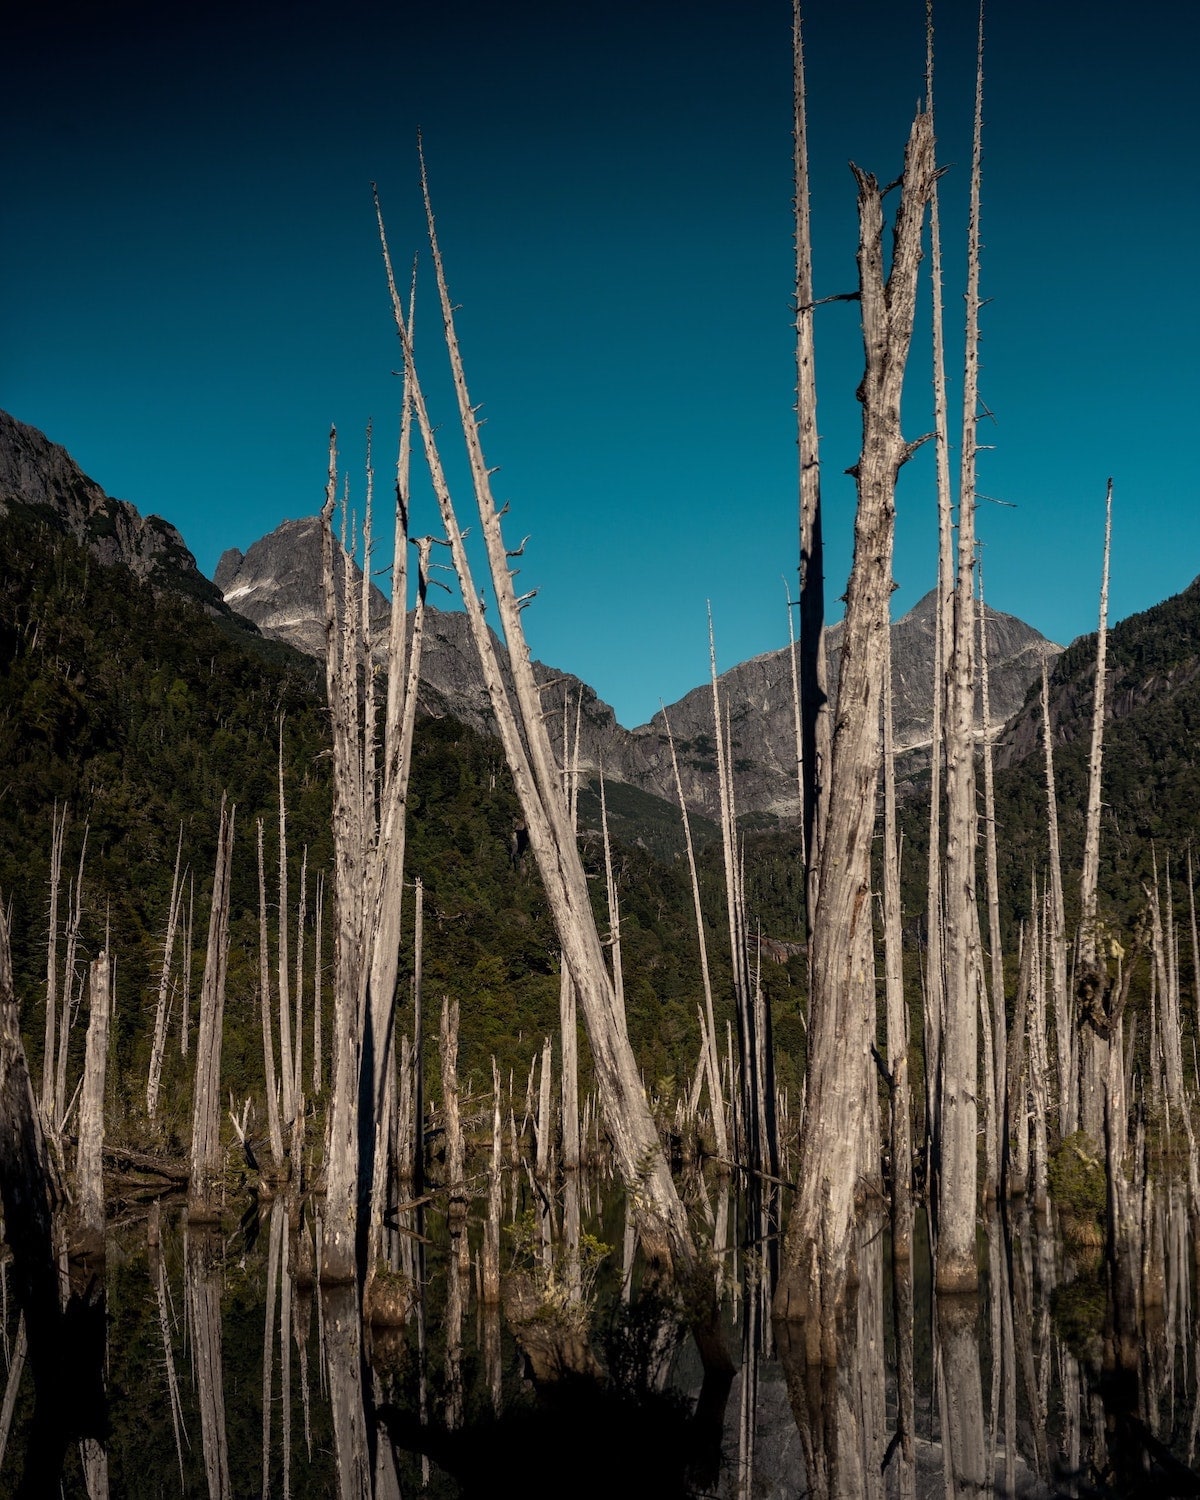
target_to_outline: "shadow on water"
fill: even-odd
[[[0,1494],[253,1495],[372,1497],[494,1495],[499,1484],[530,1473],[579,1496],[868,1497],[1200,1496],[1200,1301],[1186,1195],[1139,1180],[1135,1234],[1115,1269],[1091,1237],[1017,1209],[981,1227],[979,1293],[934,1298],[923,1225],[914,1236],[912,1261],[893,1266],[890,1239],[877,1215],[859,1225],[856,1281],[843,1316],[836,1367],[809,1367],[788,1328],[771,1326],[763,1209],[710,1180],[697,1195],[697,1216],[709,1225],[714,1280],[740,1364],[733,1377],[704,1374],[675,1299],[642,1272],[624,1230],[624,1208],[612,1185],[581,1174],[571,1205],[545,1202],[516,1172],[505,1187],[505,1307],[484,1297],[479,1220],[421,1210],[399,1218],[388,1252],[390,1323],[365,1324],[356,1288],[319,1289],[311,1281],[321,1228],[312,1204],[267,1204],[234,1233],[189,1229],[172,1206],[109,1233],[106,1272],[77,1272],[68,1301],[27,1347],[14,1262],[4,1265]]]

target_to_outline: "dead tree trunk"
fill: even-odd
[[[436,496],[446,528],[472,634],[536,858],[584,1016],[609,1130],[626,1187],[635,1197],[644,1245],[653,1257],[674,1259],[680,1273],[692,1274],[697,1264],[696,1248],[655,1127],[608,972],[543,715],[541,701],[519,615],[529,596],[518,601],[512,582],[511,554],[505,549],[474,413],[468,395],[427,192],[427,212],[446,336],[485,543],[514,682],[516,705],[509,699],[473,580],[413,359],[411,342],[384,245],[397,328]]]
[[[809,940],[810,946],[825,820],[826,784],[831,762],[831,735],[825,642],[824,573],[820,463],[816,408],[814,309],[805,80],[800,0],[793,0],[794,133],[796,346],[800,535],[800,699],[802,724],[803,820]]]
[[[997,842],[989,671],[988,667],[986,613],[981,566],[979,594],[979,629],[980,681],[983,718],[983,748],[985,847],[985,861],[990,969],[993,1070],[988,1096],[995,1123],[996,1153],[988,1162],[987,1192],[994,1195],[999,1192],[1008,1151],[1007,1080],[1007,1026],[999,896]]]
[[[41,1080],[41,1107],[43,1119],[48,1121],[54,1118],[54,1067],[56,1051],[55,1025],[57,1000],[58,906],[61,878],[62,854],[67,814],[66,806],[59,810],[56,804],[53,815],[50,880],[49,928],[47,950],[46,1008],[44,1045]]]
[[[1105,704],[1107,624],[1112,510],[1112,478],[1107,485],[1105,536],[1093,701],[1086,828],[1080,892],[1080,980],[1098,966],[1097,895],[1100,844],[1101,782]],[[1108,1074],[1107,1041],[1085,1015],[1080,1015],[1080,1090],[1081,1126],[1098,1144],[1104,1136],[1104,1092]]]
[[[1078,1128],[1078,1100],[1075,1086],[1074,1037],[1067,1000],[1065,922],[1051,724],[1046,663],[1042,662],[1042,712],[1047,791],[1047,824],[1050,861],[1048,898],[1049,906],[1044,942],[1051,968],[1051,1000],[1054,1008],[1059,1077],[1059,1135],[1064,1138]]]
[[[705,1006],[702,1018],[706,1068],[717,1156],[724,1160],[729,1161],[729,1140],[724,1098],[721,1087],[712,988],[705,932],[705,922],[700,896],[699,883],[689,820],[670,723],[664,708],[663,715],[672,761],[673,774],[680,805],[693,899]]]
[[[147,1082],[147,1112],[152,1123],[155,1117],[165,1051],[169,1011],[169,990],[176,929],[182,904],[182,888],[180,880],[180,862],[182,849],[183,827],[181,822],[170,898],[162,968],[160,976],[152,1050]]]
[[[858,497],[853,565],[848,586],[838,704],[830,770],[825,840],[820,852],[819,897],[812,925],[813,949],[807,1101],[800,1143],[799,1185],[789,1224],[775,1310],[778,1317],[806,1319],[805,1340],[809,1358],[835,1362],[838,1316],[843,1306],[850,1259],[860,1123],[868,1089],[874,1088],[869,1051],[874,1013],[870,850],[880,752],[879,725],[883,682],[883,638],[888,629],[895,486],[898,470],[914,450],[900,431],[900,394],[911,336],[923,217],[934,175],[931,123],[927,114],[917,113],[906,148],[890,275],[884,281],[882,192],[876,178],[856,168],[860,230],[859,273],[866,369],[859,391],[863,409],[863,443],[856,474]]]
[[[267,914],[264,862],[264,831],[262,819],[258,819],[257,827],[258,878],[259,886],[259,962],[260,1004],[263,1039],[266,1109],[270,1144],[274,1169],[278,1176],[283,1177],[286,1171],[274,1056]]]
[[[283,719],[281,715],[278,726],[278,882],[279,900],[277,934],[277,946],[282,1126],[285,1132],[290,1132],[295,1116],[294,1090],[295,1074],[292,1052],[289,995],[288,934],[288,886],[285,796],[283,754]]]
[[[220,1070],[229,926],[229,907],[234,813],[223,793],[204,975],[201,991],[194,1094],[188,1211],[189,1223],[211,1222],[220,1217],[219,1185],[222,1163],[220,1132],[221,1106]]]
[[[892,1249],[894,1262],[907,1263],[911,1257],[912,1220],[912,1135],[908,1065],[908,1014],[904,991],[900,888],[900,862],[897,842],[890,631],[884,635],[885,665],[883,703],[883,759],[884,801],[883,898],[887,1045],[890,1086],[890,1128],[892,1167]]]
[[[104,1106],[112,992],[109,955],[103,951],[90,967],[90,1010],[79,1118],[76,1169],[76,1207],[79,1247],[88,1255],[103,1257],[105,1237],[105,1210],[103,1180]]]
[[[937,1288],[946,1294],[976,1288],[977,1136],[977,1062],[980,965],[976,895],[976,858],[977,818],[974,749],[975,672],[974,655],[975,476],[977,449],[979,273],[979,219],[982,114],[982,12],[977,67],[969,225],[962,441],[955,592],[946,731],[947,799],[944,912],[946,956],[946,987],[939,1115],[940,1142],[936,1151]]]

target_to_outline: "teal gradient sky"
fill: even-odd
[[[398,358],[375,236],[368,183],[378,179],[398,262],[422,247],[413,140],[422,128],[467,369],[514,543],[531,532],[521,583],[541,590],[525,617],[534,654],[587,679],[631,726],[706,676],[705,600],[712,599],[721,667],[786,643],[783,578],[794,580],[797,553],[792,330],[790,5],[748,3],[343,5],[248,3],[235,10],[127,2],[77,7],[48,2],[11,25],[0,65],[6,150],[0,265],[0,405],[59,441],[106,490],[175,522],[210,575],[220,554],[320,505],[328,427],[336,421],[359,500],[363,426],[375,419],[377,470],[386,480],[396,428]],[[1197,10],[1164,3],[993,0],[988,18],[981,397],[994,418],[983,430],[981,513],[988,600],[1064,642],[1095,625],[1106,476],[1116,481],[1112,614],[1118,619],[1181,589],[1200,571],[1200,485],[1192,450],[1197,422]],[[810,0],[806,12],[818,296],[854,287],[854,189],[847,160],[892,178],[924,76],[922,0]],[[819,418],[826,478],[829,598],[836,601],[848,572],[862,353],[855,305],[833,304],[818,313]],[[973,7],[941,4],[938,77],[948,318],[959,323],[974,40]],[[899,487],[895,611],[907,610],[933,583],[935,518],[929,451],[905,470]],[[418,356],[461,475],[428,277],[418,311]],[[930,427],[926,286],[909,376],[905,423],[909,437]],[[951,400],[960,389],[961,339],[951,334]],[[436,529],[426,498],[416,527]]]

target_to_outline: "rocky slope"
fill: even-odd
[[[219,590],[199,572],[194,558],[176,528],[158,516],[143,517],[131,503],[109,497],[97,483],[84,474],[63,447],[50,441],[43,433],[0,410],[0,517],[13,505],[24,506],[59,531],[70,534],[104,564],[123,564],[138,578],[155,586],[189,595],[217,613],[228,613]]]
[[[738,812],[769,819],[793,817],[797,807],[791,665],[786,647],[735,666],[719,678],[730,719]],[[222,556],[215,579],[229,605],[255,622],[262,632],[316,655],[321,651],[319,526],[315,519],[286,522],[243,554],[233,549]],[[611,708],[573,675],[535,662],[538,680],[548,685],[544,697],[556,738],[561,734],[564,711],[571,734],[579,704],[581,764],[594,775],[602,764],[607,777],[673,802],[675,790],[663,713],[630,731],[618,724]],[[427,711],[452,714],[478,730],[491,731],[494,722],[463,613],[430,610],[422,674]],[[898,744],[913,769],[927,758],[931,731],[934,598],[932,591],[893,627],[893,666]],[[1020,707],[1029,684],[1038,677],[1043,656],[1052,659],[1061,650],[1015,617],[988,610],[988,645],[993,723],[999,725]],[[709,817],[718,817],[711,690],[704,684],[667,709],[688,805]],[[372,585],[371,615],[382,635],[389,605]],[[831,676],[836,685],[840,626],[829,632]]]

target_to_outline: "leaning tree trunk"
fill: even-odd
[[[883,278],[883,193],[875,177],[856,168],[860,228],[859,273],[866,370],[858,392],[863,406],[863,446],[855,471],[858,493],[854,558],[848,589],[824,842],[820,852],[819,897],[813,923],[807,1102],[800,1142],[799,1185],[785,1241],[785,1259],[774,1303],[777,1316],[804,1319],[808,1357],[833,1363],[850,1262],[860,1122],[868,1090],[874,1086],[869,1053],[875,1010],[872,953],[870,856],[880,751],[879,728],[889,614],[895,478],[916,445],[905,442],[900,427],[900,394],[911,335],[924,212],[934,175],[930,116],[917,113],[907,144],[890,274]]]
[[[228,806],[223,793],[204,976],[201,991],[194,1096],[188,1212],[189,1223],[214,1222],[219,1216],[219,1181],[221,1173],[220,1119],[221,1115],[220,1072],[228,940],[234,809]]]
[[[395,286],[385,239],[383,245],[396,324],[433,483],[498,730],[513,777],[566,962],[574,980],[593,1055],[597,1081],[617,1162],[638,1214],[642,1242],[652,1258],[673,1262],[686,1278],[697,1267],[697,1250],[652,1117],[605,959],[559,773],[550,744],[520,613],[530,596],[516,598],[510,552],[505,549],[474,412],[467,391],[446,283],[426,188],[426,206],[446,336],[480,518],[501,623],[508,648],[516,703],[509,698],[473,579],[413,358],[411,341]]]

